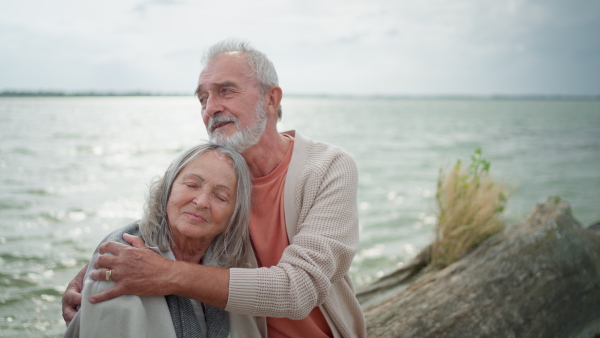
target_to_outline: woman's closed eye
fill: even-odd
[[[200,187],[199,184],[198,184],[194,182],[184,182],[183,184],[189,188],[196,188]]]
[[[215,192],[214,195],[217,199],[223,202],[228,202],[228,197],[224,194],[219,192]]]

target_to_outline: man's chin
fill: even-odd
[[[228,137],[224,135],[218,135],[216,136],[210,137],[210,141],[218,145],[222,146],[226,146],[235,149],[239,151],[237,148],[239,148],[239,140],[233,136],[236,136],[234,135]]]
[[[240,153],[253,146],[258,142],[258,138],[254,138],[250,137],[246,133],[237,131],[232,135],[226,135],[223,133],[213,133],[210,138],[211,142],[222,146],[226,146],[235,150]]]
[[[214,143],[221,145],[226,145],[228,141],[229,140],[230,140],[232,136],[229,136],[229,137],[222,132],[213,132],[213,133],[209,135],[209,140]]]

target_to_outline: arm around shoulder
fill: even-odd
[[[293,196],[284,197],[294,199],[298,217],[295,229],[290,230],[288,224],[288,233],[294,233],[278,265],[270,268],[250,269],[232,269],[227,310],[260,316],[283,317],[294,319],[304,318],[314,307],[323,303],[332,289],[346,277],[351,263],[358,246],[358,212],[356,199],[358,176],[355,162],[347,153],[327,145],[318,144],[309,151]]]

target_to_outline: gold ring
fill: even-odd
[[[106,272],[105,279],[106,277],[106,281],[111,281],[112,279],[112,270],[107,270]]]

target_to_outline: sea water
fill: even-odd
[[[468,163],[475,149],[482,148],[484,158],[491,162],[491,175],[509,184],[512,191],[505,215],[509,225],[521,221],[536,203],[543,203],[548,196],[558,196],[570,202],[575,216],[584,226],[600,220],[600,100],[509,100],[343,99],[290,97],[283,100],[283,118],[278,127],[281,131],[295,129],[306,135],[342,147],[355,158],[359,171],[360,246],[351,268],[351,276],[358,288],[406,262],[432,241],[436,217],[435,192],[440,169],[452,167],[458,159]],[[196,98],[191,97],[92,97],[0,98],[0,336],[61,336],[65,329],[61,314],[61,296],[67,283],[88,260],[99,241],[112,230],[140,217],[149,181],[163,172],[174,157],[188,147],[207,139]]]

